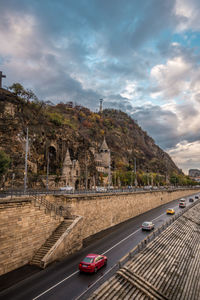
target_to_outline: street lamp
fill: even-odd
[[[29,145],[28,132],[28,128],[27,126],[26,141],[25,156],[25,165],[24,180],[24,193],[26,192],[27,186],[27,166],[28,150]]]
[[[47,163],[47,171],[46,184],[46,190],[48,190],[48,184],[49,170],[49,152],[48,150]]]
[[[15,177],[15,173],[13,173],[12,176],[12,185],[11,198],[12,200],[13,194],[13,181]]]

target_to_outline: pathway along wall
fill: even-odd
[[[149,192],[106,194],[73,195],[62,196],[58,195],[52,196],[47,196],[47,199],[55,202],[59,205],[65,205],[69,207],[72,214],[83,216],[82,238],[85,239],[93,235],[109,228],[134,217],[152,209],[179,198],[182,197],[200,192],[200,189],[183,189],[185,190],[170,191],[155,191]]]

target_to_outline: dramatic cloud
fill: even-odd
[[[114,107],[125,111],[135,118],[144,130],[153,137],[156,143],[168,151],[176,151],[176,160],[183,169],[190,166],[177,159],[181,144],[184,139],[184,145],[192,145],[197,148],[200,140],[199,134],[200,130],[198,122],[200,114],[200,57],[199,53],[200,27],[200,2],[196,0],[171,0],[167,1],[153,0],[128,0],[124,2],[120,0],[62,0],[58,1],[48,0],[39,1],[23,0],[9,0],[0,2],[1,17],[0,22],[0,68],[8,77],[2,81],[6,87],[15,82],[19,82],[27,88],[31,88],[40,99],[53,101],[54,103],[72,101],[88,107],[95,111],[99,105],[99,98],[104,98],[104,107]],[[196,161],[191,156],[191,165],[193,168]]]
[[[181,141],[183,142],[177,144],[175,148],[168,151],[169,154],[172,158],[178,165],[182,166],[183,171],[185,171],[189,169],[194,168],[200,169],[200,155],[199,151],[200,145],[200,141],[197,141],[193,143],[188,143],[188,141]]]

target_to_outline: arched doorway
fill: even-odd
[[[56,150],[54,146],[50,146],[48,149],[49,161],[49,174],[53,175],[56,174],[57,164],[56,154]]]

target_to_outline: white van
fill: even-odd
[[[185,198],[181,198],[179,201],[179,207],[184,208],[186,207],[186,199]]]

